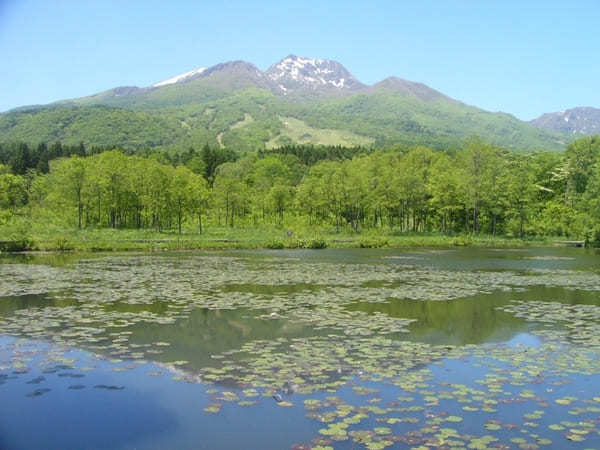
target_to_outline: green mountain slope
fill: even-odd
[[[214,66],[180,82],[146,88],[120,87],[88,97],[63,101],[44,107],[21,108],[0,115],[0,142],[20,140],[32,143],[57,140],[70,144],[82,142],[94,146],[103,146],[184,148],[188,146],[217,145],[243,150],[271,147],[296,142],[302,143],[380,146],[397,144],[412,145],[426,145],[436,148],[458,146],[467,136],[476,135],[495,145],[516,150],[563,149],[571,137],[560,132],[538,129],[507,114],[488,112],[456,101],[422,84],[391,77],[371,87],[355,83],[348,87],[344,84],[344,78],[335,78],[337,70],[345,78],[349,74],[339,63],[301,58],[291,55],[263,73],[251,64],[239,61]],[[302,70],[287,73],[290,67]]]
[[[182,134],[175,120],[167,115],[150,114],[145,112],[137,112],[100,106],[84,107],[69,106],[18,112],[0,115],[0,140],[6,141],[45,142],[59,140],[70,144],[81,142],[88,144],[105,146],[118,145],[125,147],[160,146],[167,145]]]
[[[269,83],[258,69],[252,64],[240,61],[233,61],[212,67],[203,72],[200,77],[195,77],[183,83],[176,83],[158,87],[139,88],[135,87],[118,87],[92,96],[58,102],[59,104],[84,106],[93,105],[102,105],[137,110],[152,110],[167,107],[200,104],[224,98],[238,91],[255,87],[264,89],[270,87]]]
[[[308,105],[295,105],[297,117],[301,117],[310,125],[315,126],[353,131],[359,134],[375,138],[379,145],[398,143],[429,145],[435,147],[443,147],[457,145],[469,136],[478,135],[492,144],[515,150],[550,149],[564,148],[569,138],[562,134],[534,128],[508,114],[489,112],[445,98],[439,98],[428,101],[423,101],[415,97],[382,90],[378,90],[369,94],[361,94],[348,98],[324,101]]]

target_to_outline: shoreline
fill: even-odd
[[[352,233],[319,231],[294,233],[280,229],[260,229],[244,228],[232,229],[220,227],[209,228],[201,234],[196,232],[187,232],[180,235],[174,232],[149,230],[109,230],[103,229],[61,230],[33,233],[29,236],[0,241],[0,253],[19,253],[28,252],[37,253],[46,251],[81,252],[108,252],[184,250],[245,250],[268,249],[278,250],[287,249],[364,248],[388,248],[392,249],[413,248],[451,248],[458,247],[491,248],[548,247],[565,246],[565,237],[535,237],[523,239],[505,236],[479,235],[446,235],[434,233]]]

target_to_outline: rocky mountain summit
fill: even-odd
[[[302,90],[319,91],[344,91],[351,92],[363,89],[367,87],[359,81],[341,64],[333,60],[299,57],[295,55],[289,55],[269,68],[264,74],[274,83],[277,91],[285,95]]]
[[[155,89],[176,84],[188,83],[200,79],[211,79],[217,81],[222,85],[226,84],[226,80],[235,81],[233,88],[253,85],[257,87],[267,89],[278,95],[286,96],[297,93],[328,94],[334,94],[355,93],[368,87],[359,81],[340,63],[332,60],[301,57],[290,55],[271,66],[267,71],[263,72],[252,64],[244,61],[234,61],[218,64],[208,68],[199,68],[156,83],[144,89]]]
[[[200,79],[223,88],[237,89],[252,86],[269,90],[278,96],[293,97],[306,94],[310,97],[347,96],[359,93],[370,93],[381,91],[417,98],[422,101],[453,100],[441,93],[423,84],[396,77],[389,77],[371,86],[362,83],[340,63],[333,60],[302,57],[291,54],[269,67],[264,73],[254,65],[244,61],[234,61],[218,64],[208,68],[196,69],[154,84],[144,90],[151,90],[173,85],[188,83]],[[135,88],[128,87],[131,93],[136,93]],[[118,88],[122,92],[125,88]]]

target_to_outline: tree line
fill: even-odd
[[[32,151],[21,144],[0,146],[0,221],[9,222],[15,216],[26,216],[36,220],[54,220],[74,227],[146,228],[202,231],[206,225],[236,226],[326,227],[340,231],[373,230],[407,232],[480,233],[518,236],[553,235],[600,240],[600,136],[591,136],[574,141],[563,153],[547,152],[520,154],[492,146],[478,138],[470,138],[461,148],[443,151],[422,147],[377,150],[294,146],[241,154],[207,146],[197,151],[190,149],[171,155],[151,151],[134,154],[121,150],[90,149],[80,146],[43,145]]]

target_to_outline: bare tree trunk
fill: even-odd
[[[178,232],[181,236],[182,230],[182,207],[181,200],[178,200]]]

